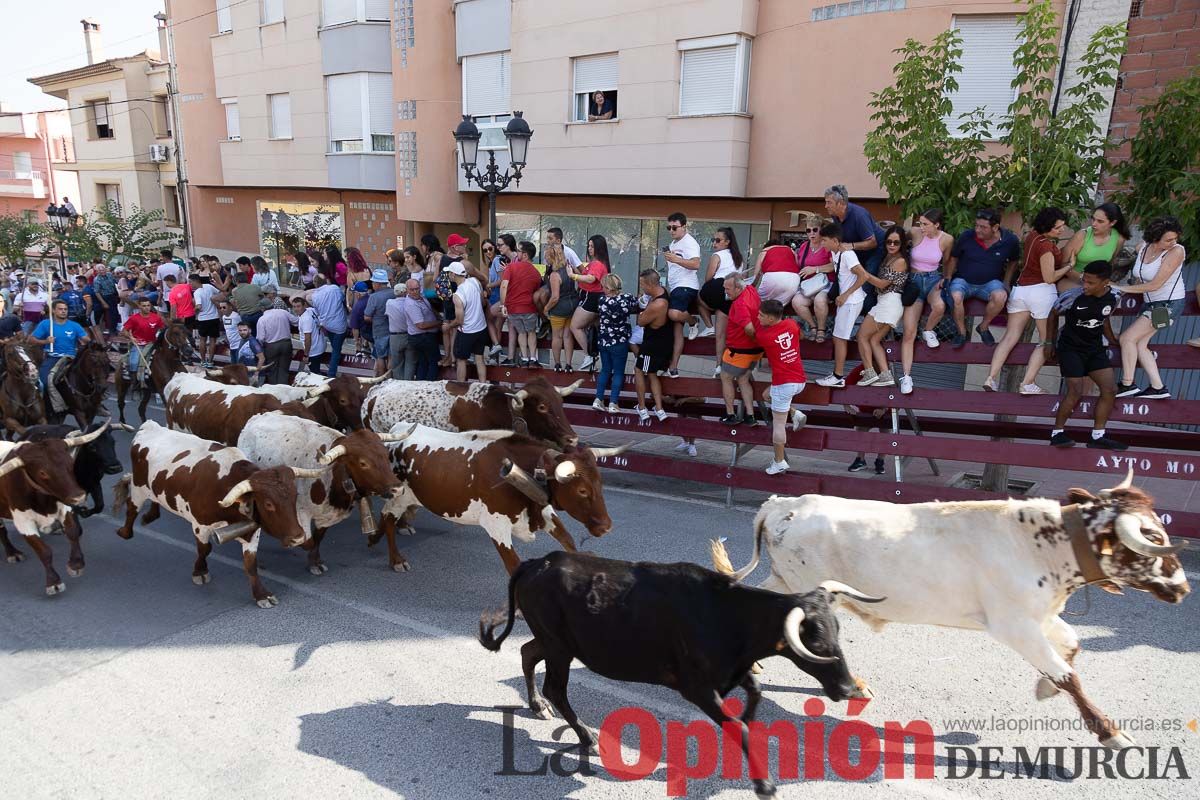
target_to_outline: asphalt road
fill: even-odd
[[[284,550],[272,541],[259,552],[262,578],[281,601],[277,608],[262,611],[251,602],[237,544],[221,545],[210,559],[213,582],[197,587],[189,580],[195,550],[189,529],[169,514],[122,542],[108,513],[84,521],[87,570],[59,597],[47,598],[37,559],[0,566],[0,798],[406,797],[415,799],[668,797],[667,768],[661,765],[640,782],[621,782],[591,759],[592,776],[569,774],[580,766],[573,753],[554,759],[560,774],[496,775],[500,772],[536,772],[545,757],[575,742],[559,720],[543,721],[518,710],[506,735],[502,706],[522,705],[519,648],[529,633],[521,623],[498,655],[486,652],[474,639],[480,612],[503,604],[506,575],[485,533],[420,515],[417,535],[400,540],[413,571],[392,573],[383,546],[369,551],[353,519],[331,532],[322,551],[331,571],[319,578],[308,574],[302,552]],[[823,781],[782,780],[780,797],[1110,797],[1200,797],[1194,781],[1074,777],[1072,748],[1095,744],[1086,730],[1045,730],[1076,725],[1077,713],[1064,697],[1034,701],[1035,670],[982,634],[919,627],[890,627],[877,634],[846,615],[841,639],[852,669],[872,684],[877,698],[855,716],[877,732],[889,721],[928,720],[934,734],[934,779],[888,779],[877,769],[863,782],[844,781],[829,767]],[[1076,664],[1092,700],[1113,719],[1167,720],[1166,730],[1128,730],[1141,745],[1157,746],[1160,771],[1174,746],[1189,776],[1200,772],[1200,734],[1184,727],[1200,714],[1200,608],[1195,596],[1172,608],[1136,592],[1120,598],[1093,591],[1087,615],[1076,618],[1084,649]],[[735,564],[749,559],[751,510],[680,499],[673,488],[647,476],[607,492],[615,530],[586,548],[616,558],[706,563],[708,538],[726,535]],[[602,680],[576,664],[569,692],[577,712],[593,728],[618,707],[641,706],[663,720],[695,721],[700,715],[671,691]],[[824,716],[805,717],[804,702],[818,695],[814,682],[783,659],[767,660],[759,719],[835,726],[849,715],[848,705],[828,703]],[[1068,777],[1020,779],[1017,747],[1066,746]],[[962,750],[952,765],[950,747],[994,747],[999,779],[947,776],[966,762]],[[752,797],[748,780],[712,778],[688,783],[690,797]],[[546,536],[519,550],[530,557],[557,546]],[[65,578],[66,540],[49,539]],[[1185,562],[1196,586],[1200,562],[1192,552]],[[1146,770],[1149,756],[1138,756],[1129,768]],[[1070,610],[1084,611],[1084,598],[1076,597]],[[996,723],[1005,730],[966,729]]]

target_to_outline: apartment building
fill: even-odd
[[[51,201],[58,205],[66,195],[76,205],[79,201],[79,187],[75,173],[68,171],[74,160],[72,133],[67,112],[31,112],[9,111],[0,104],[0,215],[20,215],[31,221],[45,221],[44,209]]]
[[[168,228],[182,230],[173,134],[173,118],[168,92],[168,65],[154,49],[122,57],[103,58],[100,24],[90,19],[81,20],[88,61],[86,65],[28,80],[47,94],[66,101],[75,149],[75,163],[69,167],[78,175],[79,197],[75,204],[79,213],[86,213],[110,200],[125,208],[162,209]]]

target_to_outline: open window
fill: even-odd
[[[575,58],[573,85],[574,99],[573,120],[577,122],[602,121],[616,120],[618,116],[618,93],[617,89],[618,73],[618,54],[612,53]]]

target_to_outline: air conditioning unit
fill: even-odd
[[[169,149],[167,145],[156,145],[150,145],[150,158],[153,163],[165,163],[169,161]]]

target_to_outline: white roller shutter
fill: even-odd
[[[216,9],[217,33],[223,33],[232,31],[231,13],[230,4],[231,0],[216,0]]]
[[[391,4],[390,0],[365,0],[365,19],[374,21],[378,20],[382,21],[386,21],[390,19]]]
[[[618,79],[618,57],[616,53],[582,57],[574,59],[574,94],[586,93],[598,90],[616,90]]]
[[[691,115],[736,112],[736,97],[737,45],[682,51],[680,101],[680,115]]]
[[[332,75],[327,81],[329,99],[328,110],[330,129],[330,137],[332,141],[359,140],[363,139],[363,113],[360,74]]]
[[[227,138],[230,140],[240,140],[240,119],[238,103],[236,99],[226,99],[222,101],[225,111],[227,130]]]
[[[511,113],[510,96],[510,53],[506,51],[497,53],[469,56],[462,59],[464,108],[463,113],[475,116],[486,116]]]
[[[268,95],[271,131],[270,132],[271,138],[282,139],[292,138],[292,131],[290,107],[290,93]]]
[[[355,21],[357,20],[357,0],[322,0],[322,25],[326,26]]]
[[[96,124],[106,126],[110,124],[109,119],[109,106],[107,101],[98,101],[93,104]]]
[[[962,70],[956,77],[959,89],[950,96],[955,110],[947,122],[952,132],[957,130],[960,115],[981,107],[985,109],[989,119],[998,123],[1007,113],[1017,91],[1011,85],[1018,72],[1012,57],[1018,44],[1021,27],[1017,15],[990,15],[986,16],[955,16],[953,25],[962,35]]]
[[[390,73],[368,73],[366,77],[368,82],[370,134],[393,135],[394,129],[392,110],[394,106],[392,96],[392,77]]]
[[[284,17],[284,0],[262,0],[262,24],[269,24],[283,21]]]

